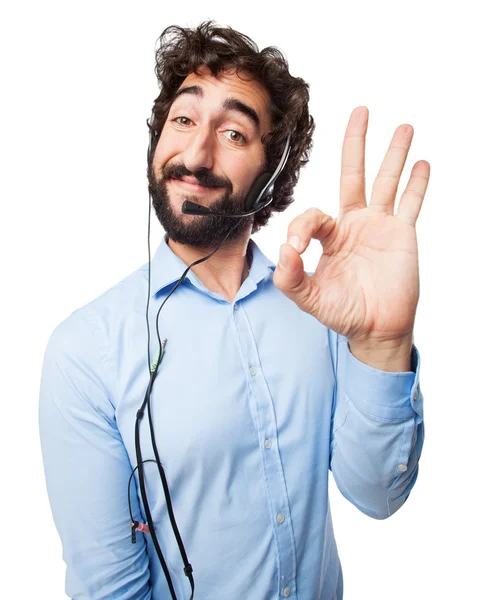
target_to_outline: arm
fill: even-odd
[[[99,322],[86,320],[83,309],[74,313],[55,329],[47,345],[44,358],[40,390],[39,425],[47,487],[55,524],[61,538],[66,566],[66,594],[76,600],[134,600],[148,600],[152,597],[149,582],[149,565],[143,535],[138,534],[136,544],[131,543],[127,490],[131,466],[115,421],[115,410],[112,404],[106,377],[112,370],[105,347],[103,332]],[[133,516],[140,520],[137,496],[133,479],[131,492]]]
[[[418,464],[424,440],[423,399],[419,386],[420,356],[414,345],[411,360],[412,371],[402,372],[382,371],[361,362],[351,352],[346,338],[330,330],[329,333],[336,384],[332,422],[330,468],[341,493],[360,510],[373,518],[382,519],[389,517],[403,505],[415,483],[418,473]]]

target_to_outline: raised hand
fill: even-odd
[[[365,141],[369,113],[367,107],[357,107],[352,113],[347,127],[343,145],[340,187],[340,210],[336,220],[316,208],[310,208],[291,222],[288,229],[288,242],[280,247],[280,261],[274,275],[274,284],[300,307],[331,329],[347,337],[352,350],[354,343],[366,347],[399,347],[402,343],[410,346],[419,293],[418,252],[415,226],[428,185],[430,166],[424,159],[414,164],[409,181],[394,215],[395,199],[399,181],[413,137],[413,128],[409,125],[401,125],[396,130],[373,186],[370,204],[366,204],[364,167]],[[301,255],[307,248],[312,238],[319,240],[324,250],[314,273],[310,278],[305,272]]]

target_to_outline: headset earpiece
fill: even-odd
[[[291,148],[291,134],[289,134],[286,141],[282,156],[273,174],[266,172],[262,173],[254,182],[249,192],[245,201],[245,212],[248,212],[259,209],[262,203],[266,203],[270,199],[274,192],[274,186],[277,179],[285,167]]]
[[[253,184],[249,192],[245,201],[245,213],[255,209],[270,196],[272,195],[274,188],[274,183],[267,187],[263,193],[261,193],[272,177],[272,173],[264,172],[263,174],[259,175]]]

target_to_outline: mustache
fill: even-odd
[[[181,164],[176,164],[163,167],[162,178],[165,181],[172,178],[176,179],[180,179],[185,176],[195,177],[199,184],[204,186],[225,188],[230,194],[232,191],[232,185],[230,180],[217,177],[210,171],[207,169],[200,169],[196,171],[191,171]]]

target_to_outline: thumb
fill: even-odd
[[[276,287],[297,304],[303,310],[307,312],[308,302],[311,290],[311,281],[309,276],[304,270],[304,265],[300,254],[290,243],[281,244],[280,251],[279,262],[274,272],[273,281]]]

